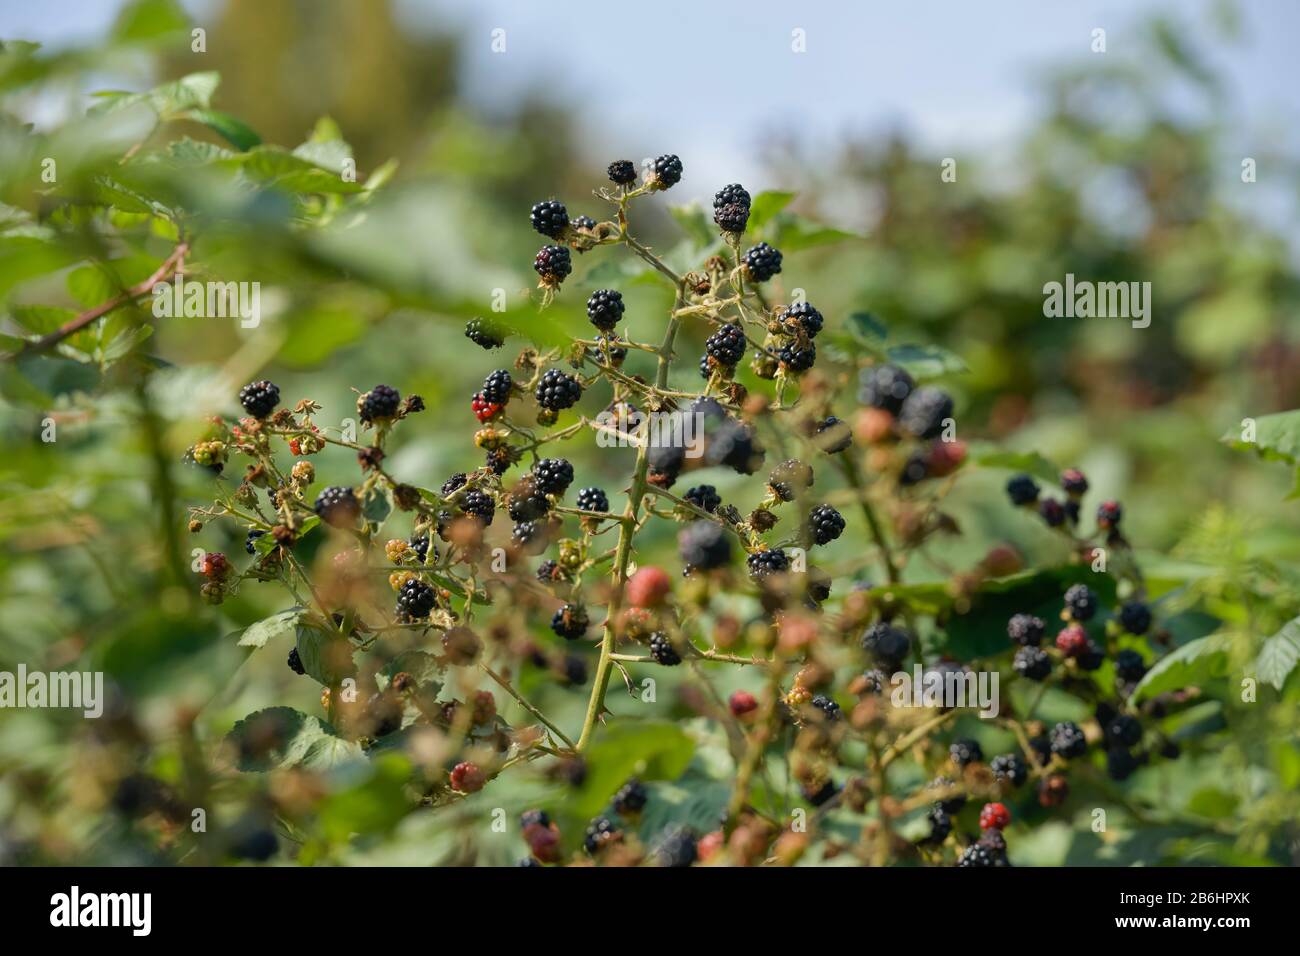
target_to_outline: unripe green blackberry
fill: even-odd
[[[554,239],[559,239],[569,225],[569,218],[566,207],[560,202],[552,200],[535,203],[531,210],[530,218],[532,226],[537,232]]]

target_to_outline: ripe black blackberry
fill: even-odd
[[[765,242],[761,242],[744,253],[743,264],[750,278],[757,282],[767,281],[781,272],[782,258],[781,252]]]
[[[726,531],[718,525],[710,521],[696,521],[687,526],[679,535],[679,553],[687,569],[711,570],[730,564],[732,553],[732,542]]]
[[[414,551],[418,559],[419,563],[424,564],[429,554],[430,548],[430,535],[426,532],[414,534],[408,539],[408,544]],[[435,544],[432,549],[432,555],[435,562],[438,557],[438,550]]]
[[[926,386],[912,391],[902,405],[898,414],[899,428],[918,438],[929,439],[939,437],[944,430],[946,421],[952,418],[954,406],[951,397],[940,389]]]
[[[833,780],[828,779],[818,787],[814,784],[803,784],[800,788],[801,794],[815,807],[822,806],[832,799],[840,790]]]
[[[486,400],[492,404],[505,405],[509,399],[513,382],[510,372],[505,369],[499,369],[492,372],[485,378],[481,393]]]
[[[867,628],[860,641],[862,649],[882,664],[893,670],[905,659],[911,648],[911,637],[906,630],[885,622],[877,622]]]
[[[707,484],[694,486],[687,490],[683,497],[698,508],[709,513],[714,513],[722,500],[714,485]]]
[[[1017,506],[1029,505],[1037,502],[1041,489],[1029,474],[1018,474],[1009,479],[1006,485],[1006,491],[1012,503]]]
[[[250,529],[247,533],[244,547],[247,553],[251,555],[256,554],[256,548],[255,543],[257,539],[268,533],[260,529]]]
[[[1122,605],[1119,612],[1120,623],[1127,632],[1136,635],[1145,634],[1150,628],[1152,621],[1151,611],[1148,605],[1140,601],[1129,601]]]
[[[296,674],[300,676],[305,675],[305,669],[301,660],[297,647],[293,647],[288,654],[287,663],[288,667]]]
[[[723,325],[707,338],[705,345],[706,353],[722,366],[732,368],[743,359],[746,351],[747,343],[744,331],[738,324],[729,323]]]
[[[709,465],[720,464],[729,467],[741,474],[753,474],[762,464],[766,452],[758,442],[756,433],[750,425],[729,418],[718,426],[707,442],[705,452],[705,460]]]
[[[941,808],[946,814],[953,815],[958,814],[967,802],[966,794],[959,793],[954,796],[937,801],[934,805]],[[948,790],[954,787],[955,783],[950,777],[941,775],[932,780],[927,786],[926,790]]]
[[[730,184],[717,191],[713,201],[713,207],[716,211],[726,205],[738,203],[748,207],[752,204],[751,196],[745,188],[739,184]]]
[[[504,332],[498,324],[482,318],[473,318],[467,324],[465,330],[466,337],[484,349],[489,350],[501,347],[504,343],[505,337]]]
[[[590,854],[595,855],[603,846],[621,839],[622,833],[610,818],[602,816],[593,820],[586,829],[584,836],[584,849]]]
[[[809,302],[799,302],[782,308],[778,314],[778,320],[784,324],[801,330],[810,338],[814,338],[823,328],[824,320],[822,314]]]
[[[592,217],[584,215],[575,216],[570,222],[574,229],[589,230],[594,229],[597,223]]]
[[[730,203],[714,209],[714,221],[722,231],[738,235],[745,231],[750,213],[750,206],[742,203]]]
[[[543,374],[535,390],[535,399],[542,408],[557,411],[569,408],[578,402],[582,395],[582,387],[575,378],[557,369],[551,369]]]
[[[818,710],[822,712],[828,720],[833,721],[839,718],[841,714],[841,709],[837,703],[830,698],[824,695],[816,695],[811,699],[810,704]]]
[[[1097,609],[1097,599],[1094,593],[1084,584],[1076,584],[1067,589],[1064,600],[1067,609],[1074,620],[1082,622],[1089,620],[1094,616]]]
[[[956,866],[966,868],[982,868],[1006,866],[1007,864],[1005,857],[998,854],[996,850],[980,842],[976,842],[965,848],[958,860]]]
[[[984,759],[982,749],[977,741],[969,738],[959,738],[951,744],[949,752],[953,763],[963,768],[972,763],[980,762]]]
[[[1013,659],[1013,668],[1017,674],[1030,680],[1037,681],[1042,681],[1050,675],[1052,667],[1051,657],[1039,647],[1030,645],[1017,649]]]
[[[1117,677],[1122,681],[1129,683],[1135,683],[1141,680],[1146,672],[1145,662],[1141,654],[1131,649],[1124,649],[1117,654],[1115,660],[1115,668]]]
[[[565,573],[557,561],[548,559],[540,564],[536,571],[536,576],[539,582],[543,584],[552,584],[564,579]]]
[[[391,419],[396,416],[401,404],[401,397],[398,390],[387,385],[381,384],[376,386],[362,396],[358,402],[358,413],[362,421],[368,423],[383,419]]]
[[[544,247],[535,255],[534,268],[545,285],[554,286],[559,285],[572,271],[571,257],[567,246],[549,245]]]
[[[683,166],[678,156],[671,154],[665,154],[660,156],[654,161],[652,182],[655,187],[661,189],[667,189],[680,182],[683,172]]]
[[[1105,650],[1090,638],[1085,649],[1076,659],[1077,666],[1082,670],[1091,672],[1100,669],[1106,659]]]
[[[589,626],[589,617],[585,608],[581,605],[565,604],[554,613],[551,622],[551,628],[559,636],[569,640],[575,640],[584,636]]]
[[[768,486],[774,495],[781,501],[791,501],[800,493],[813,486],[815,482],[815,475],[811,466],[797,459],[787,459],[773,468],[768,479]]]
[[[515,461],[511,446],[503,446],[489,449],[485,453],[485,464],[496,476],[504,475]]]
[[[1117,747],[1107,750],[1107,774],[1111,779],[1122,782],[1132,775],[1140,766],[1140,759],[1128,750],[1122,747]]]
[[[879,365],[864,371],[861,377],[861,383],[859,391],[859,401],[864,404],[887,411],[896,416],[904,403],[915,387],[914,379],[904,369],[893,365]]]
[[[656,632],[651,634],[648,640],[649,651],[654,660],[662,666],[675,666],[682,663],[682,659],[664,632]]]
[[[512,542],[526,554],[536,555],[544,551],[548,543],[545,526],[537,521],[525,521],[516,523],[512,531]]]
[[[443,497],[448,497],[462,487],[467,483],[468,477],[465,473],[455,473],[443,482],[440,490]]]
[[[629,160],[618,160],[609,164],[607,171],[608,178],[617,185],[630,185],[636,181],[637,173],[635,164]]]
[[[460,501],[460,508],[466,514],[480,519],[484,525],[491,525],[495,512],[495,503],[492,497],[484,492],[477,489],[472,489],[464,493]]]
[[[531,223],[534,229],[541,234],[554,239],[560,239],[569,225],[569,218],[566,207],[560,202],[552,200],[535,203],[531,210],[530,217]]]
[[[771,575],[786,572],[789,567],[789,560],[784,550],[780,549],[771,549],[752,553],[747,558],[747,567],[750,577],[756,580],[760,580]]]
[[[600,289],[593,292],[588,299],[586,308],[589,320],[593,326],[604,332],[612,331],[625,313],[625,306],[621,293],[615,290],[605,289]]]
[[[609,509],[609,500],[606,493],[602,489],[595,487],[589,487],[579,490],[576,499],[577,507],[582,511],[603,512],[607,513]]]
[[[930,466],[928,454],[923,451],[914,451],[908,457],[904,464],[899,477],[899,484],[906,487],[914,485],[926,479],[929,475]]]
[[[1059,722],[1053,727],[1050,737],[1050,748],[1052,753],[1067,759],[1071,759],[1084,755],[1087,750],[1087,743],[1086,738],[1082,730],[1075,722]]]
[[[565,459],[553,458],[539,460],[531,471],[537,488],[542,494],[559,496],[563,495],[574,479],[574,472],[572,464]]]
[[[1114,746],[1134,747],[1141,741],[1143,734],[1141,723],[1138,719],[1128,714],[1117,714],[1103,724],[1105,736],[1108,744]]]
[[[586,684],[588,676],[588,670],[586,660],[578,655],[566,655],[561,666],[561,673],[563,681],[569,686],[581,686]]]
[[[710,358],[707,353],[700,357],[699,366],[698,366],[701,378],[706,379],[710,378],[712,372],[712,368],[710,364]]]
[[[829,416],[816,425],[813,441],[824,453],[832,455],[845,451],[852,445],[852,433],[848,424],[833,416]]]
[[[629,779],[615,794],[611,801],[612,808],[619,814],[625,816],[639,812],[643,810],[648,800],[648,792],[644,784],[638,779],[634,777]]]
[[[537,520],[547,514],[550,509],[550,502],[542,492],[538,489],[534,478],[528,476],[519,482],[511,492],[509,497],[508,514],[511,520],[517,522],[525,522]]]
[[[1013,642],[1022,646],[1040,646],[1045,632],[1045,623],[1041,618],[1027,614],[1017,614],[1012,616],[1008,622],[1007,631],[1010,638]]]
[[[840,537],[846,526],[845,520],[837,510],[828,504],[821,504],[811,510],[808,520],[808,526],[814,542],[819,545],[824,545]]]
[[[990,768],[996,779],[1000,782],[1008,784],[1017,788],[1027,780],[1028,770],[1024,760],[1017,754],[1009,753],[996,756],[990,763]]]
[[[279,403],[280,397],[278,386],[267,380],[260,380],[246,385],[241,389],[238,396],[240,403],[248,414],[259,419],[269,416]]]
[[[952,822],[948,813],[940,805],[935,804],[928,811],[926,817],[930,825],[930,831],[925,841],[931,844],[941,844],[952,831]]]
[[[688,868],[698,860],[697,835],[688,825],[673,824],[666,829],[651,854],[651,858],[656,866],[672,868]]]
[[[792,340],[781,347],[778,353],[778,359],[788,372],[799,373],[809,370],[814,366],[816,359],[816,345],[810,341],[805,344],[800,344],[798,340]]]
[[[324,489],[317,498],[314,505],[314,512],[326,523],[339,528],[353,525],[362,512],[352,487],[331,486]]]
[[[417,578],[411,578],[404,583],[397,594],[396,615],[399,621],[405,622],[427,618],[436,605],[436,592],[432,586]]]

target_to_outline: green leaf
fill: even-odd
[[[354,677],[357,671],[353,658],[353,648],[350,642],[337,631],[326,632],[314,626],[298,622],[296,645],[305,674],[326,686],[331,686],[346,678]]]
[[[850,330],[856,340],[874,350],[883,349],[888,333],[885,323],[873,314],[868,312],[855,312],[850,315],[848,319]]]
[[[1221,819],[1230,817],[1234,814],[1239,802],[1238,797],[1213,787],[1206,787],[1197,791],[1188,799],[1185,809],[1189,812],[1199,816],[1215,819]]]
[[[279,612],[252,625],[244,630],[238,642],[238,646],[257,648],[263,647],[271,640],[296,631],[298,622],[306,612],[305,608],[299,606]]]
[[[717,237],[717,231],[711,224],[711,220],[702,207],[697,203],[693,203],[683,206],[670,206],[669,211],[673,218],[688,236],[698,245],[702,247],[711,244]]]
[[[836,243],[850,239],[861,239],[856,234],[830,227],[820,225],[809,219],[794,214],[781,212],[774,219],[775,234],[773,243],[783,252],[791,252],[823,245]]]
[[[119,43],[136,43],[152,41],[186,30],[189,26],[189,21],[179,3],[174,0],[135,0],[122,8],[112,29],[112,39]]]
[[[324,772],[353,761],[364,760],[365,756],[364,752],[359,744],[333,735],[326,735],[313,740],[306,750],[301,760],[301,766],[312,771]]]
[[[393,507],[387,491],[372,486],[362,503],[362,513],[367,520],[377,526],[382,525],[391,512]]]
[[[967,371],[966,363],[957,355],[939,346],[910,344],[888,347],[886,354],[889,361],[902,367],[916,378],[931,378],[950,373],[958,373]]]
[[[763,191],[754,196],[752,200],[748,226],[749,230],[758,231],[786,207],[795,197],[795,193],[779,191]]]
[[[194,109],[186,112],[181,118],[189,119],[207,126],[240,150],[245,151],[259,145],[262,141],[259,135],[249,126],[242,121],[224,112],[208,109]]]
[[[1222,634],[1212,634],[1188,643],[1169,653],[1154,664],[1133,691],[1132,698],[1135,702],[1164,692],[1200,684],[1226,673],[1228,661],[1227,640]]]
[[[388,752],[370,762],[366,776],[354,785],[332,793],[320,803],[319,820],[323,832],[328,840],[341,842],[356,834],[377,834],[389,831],[414,807],[405,790],[411,771],[410,762],[401,754]]]
[[[254,147],[243,154],[243,167],[250,176],[263,181],[268,185],[294,193],[354,193],[363,189],[358,183],[345,181],[337,171],[329,169],[277,147],[263,145]]]
[[[1300,616],[1288,622],[1279,632],[1266,640],[1257,657],[1254,665],[1257,678],[1281,691],[1289,675],[1300,659]]]
[[[278,706],[254,712],[235,724],[225,739],[235,749],[238,769],[245,772],[263,772],[278,768],[291,767],[302,763],[313,750],[317,760],[323,759],[321,741],[338,737],[328,723],[288,707]]]
[[[1300,408],[1288,411],[1254,418],[1254,441],[1245,441],[1242,436],[1245,426],[1233,428],[1224,434],[1220,440],[1240,450],[1255,450],[1263,459],[1282,460],[1295,464],[1300,462]]]
[[[1038,452],[1020,452],[997,450],[977,451],[970,457],[974,463],[983,467],[1005,469],[1010,471],[1026,473],[1045,482],[1055,485],[1059,480],[1060,472],[1052,462]]]
[[[672,780],[681,775],[690,762],[695,746],[691,738],[674,722],[656,720],[624,721],[599,728],[585,756],[589,770],[582,789],[566,808],[581,817],[589,818],[600,812],[629,776],[636,775],[645,780]]]

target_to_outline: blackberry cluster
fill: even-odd
[[[1067,590],[1063,600],[1071,617],[1076,621],[1089,621],[1095,614],[1098,602],[1095,594],[1085,584],[1075,584]]]
[[[816,346],[810,341],[802,344],[796,339],[788,342],[781,347],[778,353],[778,359],[780,363],[789,373],[802,373],[812,368],[816,360]]]
[[[1150,628],[1152,623],[1152,615],[1148,605],[1140,601],[1131,601],[1122,605],[1119,610],[1119,618],[1121,626],[1130,634],[1139,635],[1145,634]]]
[[[1084,755],[1087,750],[1087,740],[1082,730],[1075,722],[1060,722],[1055,725],[1051,732],[1050,739],[1050,748],[1052,753],[1067,759],[1071,759]]]
[[[359,416],[363,422],[370,423],[380,420],[392,419],[397,415],[401,402],[401,397],[398,390],[387,385],[381,384],[376,386],[362,396],[358,403],[358,410]]]
[[[800,302],[782,308],[777,317],[779,321],[793,332],[802,332],[809,338],[814,338],[823,328],[824,320],[822,314],[809,302]]]
[[[1013,668],[1018,675],[1034,681],[1041,681],[1045,679],[1051,674],[1052,666],[1051,659],[1047,653],[1039,647],[1032,645],[1018,648],[1013,659]]]
[[[829,416],[816,425],[813,441],[826,454],[833,455],[844,451],[851,447],[853,441],[851,429],[848,424],[833,416]]]
[[[588,299],[586,307],[588,318],[592,325],[603,332],[611,332],[626,312],[621,292],[608,289],[601,289],[593,292]]]
[[[648,640],[649,651],[654,660],[662,666],[675,666],[682,663],[682,659],[667,636],[662,632],[656,632],[651,634]]]
[[[537,462],[532,472],[536,488],[543,494],[547,495],[562,496],[574,479],[574,472],[572,464],[565,459],[557,459],[547,458]]]
[[[680,182],[683,172],[683,166],[679,157],[673,154],[666,154],[658,157],[653,164],[653,183],[656,188],[665,189],[669,188]]]
[[[747,559],[747,567],[749,575],[757,581],[775,574],[786,572],[789,567],[789,560],[784,550],[780,549],[771,549],[751,553]]]
[[[495,514],[495,503],[492,497],[486,493],[477,489],[471,489],[464,494],[460,500],[460,509],[466,514],[477,518],[485,525],[491,525]]]
[[[877,622],[868,627],[861,638],[862,649],[883,665],[893,670],[906,658],[911,648],[911,635],[905,630],[885,622]]]
[[[314,511],[325,523],[337,527],[346,527],[354,524],[361,513],[361,508],[352,487],[331,486],[324,489],[317,498],[314,505]]]
[[[511,521],[522,522],[533,521],[546,515],[550,509],[550,502],[537,485],[535,477],[527,476],[516,485],[509,495],[508,513]]]
[[[915,384],[910,374],[900,367],[892,365],[879,365],[871,368],[863,373],[859,395],[859,402],[897,415],[914,388]]]
[[[724,187],[715,194],[714,203],[714,221],[724,232],[736,234],[743,233],[747,225],[751,206],[751,196],[740,184],[733,184]]]
[[[566,409],[577,403],[582,396],[582,387],[575,378],[557,369],[550,369],[543,374],[535,390],[536,401],[542,408],[557,411]]]
[[[533,228],[539,233],[554,239],[560,239],[569,225],[569,218],[566,207],[560,202],[552,200],[535,203],[531,209],[530,218]]]
[[[711,358],[724,369],[733,370],[736,365],[745,356],[747,341],[743,329],[737,324],[728,323],[722,326],[707,338],[705,345],[706,355]]]
[[[687,570],[693,569],[708,570],[723,567],[730,563],[732,555],[732,546],[730,538],[724,529],[710,521],[698,521],[690,524],[679,535],[679,552]]]
[[[930,439],[938,437],[943,431],[945,421],[952,417],[954,406],[951,397],[942,390],[932,387],[924,387],[912,391],[902,403],[898,416],[899,425],[902,430],[920,439]]]
[[[572,266],[570,254],[568,247],[557,245],[546,245],[535,255],[534,268],[545,284],[558,285],[572,272]]]
[[[399,621],[406,622],[427,618],[436,605],[436,592],[431,585],[417,578],[411,578],[404,583],[397,594],[396,615]]]
[[[820,504],[809,513],[808,525],[814,542],[819,545],[824,545],[840,537],[846,526],[845,520],[837,510],[828,504]]]
[[[609,164],[607,171],[608,178],[617,185],[629,185],[635,182],[637,178],[637,172],[634,163],[629,160],[618,160]]]
[[[949,752],[951,759],[956,766],[963,768],[972,763],[983,762],[983,752],[978,742],[969,738],[959,738],[951,744]]]
[[[797,459],[787,459],[776,466],[769,475],[768,486],[776,497],[782,501],[792,501],[796,496],[814,485],[815,481],[814,471],[811,466]]]
[[[256,418],[264,418],[270,415],[279,403],[280,395],[278,386],[267,380],[262,380],[245,385],[240,391],[238,396],[240,403],[247,413]]]
[[[684,495],[684,499],[700,509],[709,513],[714,513],[722,500],[715,487],[709,484],[703,484],[689,488]]]
[[[638,778],[631,778],[616,792],[611,802],[613,809],[619,814],[625,816],[641,812],[648,802],[648,792],[644,784]]]
[[[608,513],[609,509],[609,498],[602,489],[595,487],[580,489],[577,495],[576,503],[579,510]]]
[[[551,622],[551,628],[559,636],[568,640],[575,640],[584,636],[589,626],[589,618],[586,610],[582,605],[565,604],[554,613]]]
[[[998,781],[1017,788],[1027,780],[1028,770],[1024,760],[1017,754],[1009,753],[994,757],[990,764],[990,769]]]
[[[465,330],[466,337],[479,346],[487,350],[499,348],[505,343],[505,333],[497,323],[481,318],[473,318],[467,324]]]
[[[510,396],[513,383],[512,377],[509,371],[505,369],[498,369],[489,374],[485,379],[481,392],[482,396],[490,403],[498,405],[503,405],[507,403]]]
[[[745,252],[743,259],[744,266],[750,278],[757,282],[767,281],[781,272],[782,260],[782,253],[765,242],[761,242]]]
[[[1045,631],[1045,622],[1040,618],[1027,614],[1016,614],[1010,618],[1007,629],[1009,636],[1013,643],[1026,647],[1032,646],[1036,647],[1041,644]]]

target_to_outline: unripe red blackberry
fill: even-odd
[[[1055,645],[1065,656],[1077,658],[1087,652],[1089,641],[1085,630],[1078,623],[1072,623],[1058,633],[1055,640]]]
[[[903,403],[911,393],[915,386],[913,379],[904,369],[893,365],[879,365],[866,370],[862,373],[859,394],[859,401],[866,405],[884,410],[897,415]]]
[[[999,802],[986,803],[980,812],[979,821],[980,829],[1003,829],[1011,823],[1011,815],[1005,805]]]
[[[482,790],[487,781],[486,774],[476,764],[469,762],[460,762],[450,772],[449,782],[453,790],[464,793],[474,793]]]
[[[617,160],[608,165],[607,172],[608,178],[617,185],[629,185],[635,182],[637,178],[636,164],[629,160]]]
[[[358,403],[358,413],[362,421],[367,423],[395,418],[401,405],[401,397],[399,391],[390,386],[381,384],[376,386],[359,398]]]
[[[680,182],[683,172],[683,166],[680,159],[675,154],[664,154],[655,159],[653,166],[651,184],[655,189],[667,189]]]
[[[324,489],[316,499],[314,507],[315,513],[326,523],[336,527],[349,527],[355,524],[361,513],[360,505],[351,487],[331,486]]]
[[[1062,503],[1053,498],[1042,498],[1038,504],[1039,516],[1051,527],[1061,527],[1067,519],[1067,512]]]
[[[569,225],[569,218],[566,207],[560,202],[552,200],[535,203],[531,209],[530,218],[531,224],[537,232],[554,239],[558,239],[562,236]]]
[[[278,386],[266,379],[246,384],[239,392],[239,401],[248,414],[259,419],[269,416],[279,403],[280,395]]]
[[[750,278],[757,282],[767,281],[780,272],[783,258],[781,252],[765,242],[761,242],[744,253],[743,264]]]
[[[586,308],[589,320],[593,326],[604,332],[612,331],[625,313],[625,306],[621,293],[615,290],[601,289],[593,292],[588,299]]]
[[[552,286],[558,285],[573,271],[569,249],[565,246],[555,245],[546,245],[535,255],[534,268],[541,278],[544,284]]]
[[[582,387],[576,379],[557,369],[551,369],[543,374],[535,390],[536,401],[542,408],[558,411],[572,407],[582,396]]]
[[[750,693],[743,690],[737,690],[729,697],[729,708],[734,717],[740,718],[758,709],[758,700]]]

